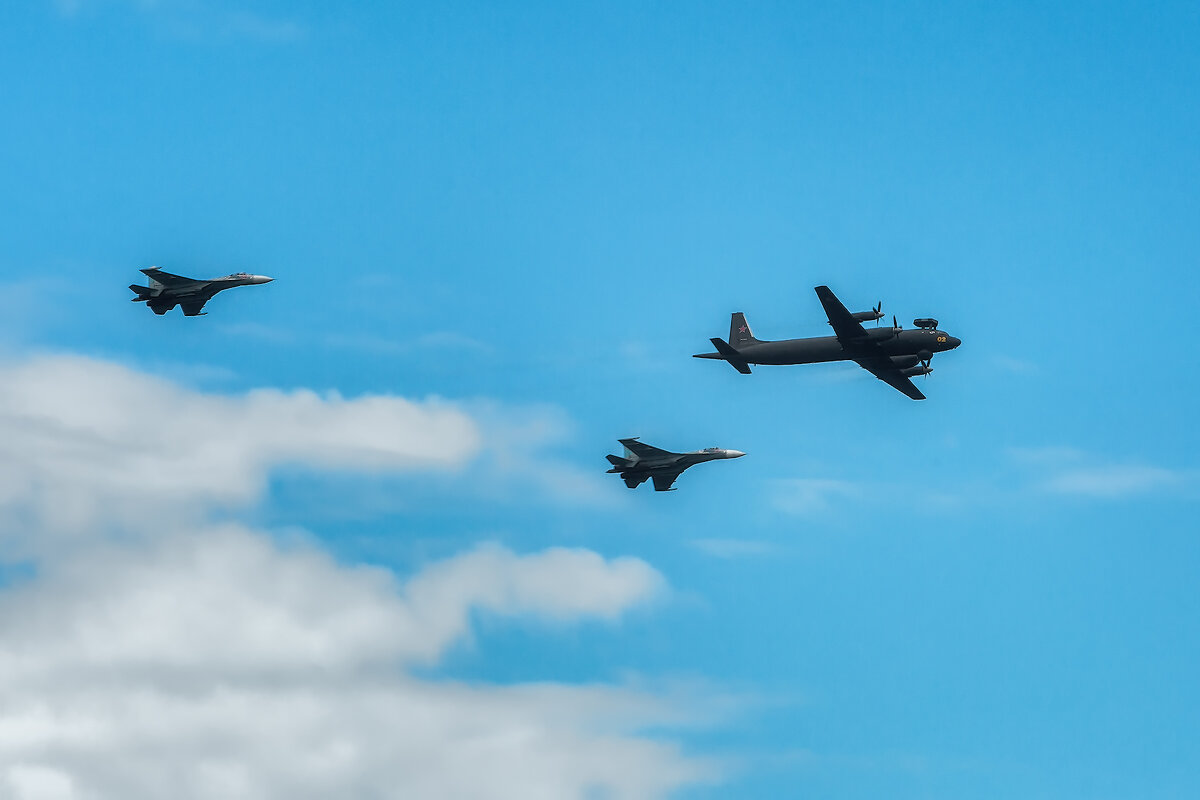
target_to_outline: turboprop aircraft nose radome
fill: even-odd
[[[961,340],[956,337],[950,336],[948,340],[951,349],[954,349],[961,345]]]

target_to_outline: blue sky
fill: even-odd
[[[259,495],[211,511],[281,542],[298,530],[346,569],[365,562],[405,578],[489,540],[521,555],[562,547],[645,562],[670,588],[617,619],[565,625],[478,610],[468,635],[421,675],[480,687],[638,685],[653,697],[695,693],[700,719],[641,732],[715,768],[713,776],[662,788],[681,797],[1193,797],[1200,782],[1197,567],[1196,357],[1187,332],[1197,301],[1200,15],[1190,4],[1021,4],[983,8],[929,4],[347,3],[61,0],[0,8],[0,175],[10,190],[0,195],[0,344],[8,364],[67,354],[165,379],[183,391],[237,399],[256,388],[443,399],[491,432],[491,448],[449,471],[275,462]],[[965,344],[935,360],[923,403],[912,403],[848,364],[756,369],[752,377],[691,357],[743,310],[761,339],[824,334],[813,286],[828,283],[851,308],[936,318]],[[631,435],[680,451],[719,444],[750,456],[689,471],[673,494],[631,493],[602,474],[616,438]],[[275,283],[220,295],[203,318],[157,317],[129,302],[127,286],[150,264],[187,275],[265,272]],[[162,437],[189,437],[189,420],[169,407],[140,419]]]

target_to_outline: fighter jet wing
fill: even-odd
[[[673,453],[643,443],[634,438],[617,440],[631,452],[641,458],[651,458],[674,455]]]
[[[655,491],[666,491],[670,490],[673,483],[683,471],[674,471],[676,472],[653,474],[653,480]]]
[[[190,316],[200,315],[207,299],[199,299],[195,300],[183,301],[179,303],[181,309],[185,315]]]
[[[155,267],[139,270],[144,274],[166,287],[177,287],[197,283],[194,279],[184,277],[165,272]]]
[[[854,359],[858,364],[878,378],[914,400],[922,400],[926,398],[907,376],[903,375],[887,356]]]
[[[827,286],[816,286],[815,291],[826,312],[829,322],[832,327],[837,338],[844,344],[853,339],[866,337],[866,331],[860,322],[854,318],[844,305]]]

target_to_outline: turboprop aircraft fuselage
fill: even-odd
[[[815,290],[825,310],[835,335],[831,336],[772,341],[765,341],[755,338],[743,313],[735,311],[731,316],[729,340],[710,339],[717,352],[695,354],[696,358],[726,361],[740,373],[751,374],[750,365],[794,365],[848,360],[854,362],[912,399],[921,400],[925,397],[910,380],[914,376],[927,375],[933,370],[929,363],[935,353],[955,349],[962,341],[939,328],[937,319],[923,317],[914,320],[915,329],[904,330],[894,319],[891,326],[863,327],[863,321],[877,321],[883,317],[882,302],[869,311],[850,313],[827,286],[817,286]]]
[[[844,347],[836,336],[771,341],[758,341],[737,347],[737,354],[748,363],[759,365],[790,365],[850,360],[860,357],[860,349],[850,342]],[[863,342],[863,350],[870,348],[873,354],[887,355],[893,358],[911,356],[912,363],[896,363],[897,368],[914,367],[919,361],[928,360],[927,355],[954,349],[962,342],[944,331],[914,329],[895,332],[890,328],[875,328],[867,330],[868,336]],[[702,358],[724,359],[720,353],[702,354]],[[872,336],[873,331],[878,331],[889,336]]]

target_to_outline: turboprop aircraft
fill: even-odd
[[[642,443],[635,437],[618,440],[625,448],[624,457],[608,454],[607,459],[613,466],[607,473],[618,473],[630,489],[635,488],[648,479],[653,479],[655,491],[670,491],[673,483],[683,471],[696,464],[714,460],[744,457],[744,452],[713,447],[702,450],[683,453],[670,452]]]
[[[137,296],[130,299],[134,302],[145,302],[158,315],[164,314],[178,304],[186,316],[201,315],[204,304],[220,291],[238,286],[263,284],[273,281],[270,277],[245,273],[237,273],[214,279],[193,279],[167,273],[155,267],[139,270],[148,277],[149,286],[132,285],[128,286]]]
[[[932,372],[930,361],[935,353],[951,350],[961,345],[961,340],[938,329],[938,320],[930,318],[914,319],[916,329],[904,330],[893,320],[893,327],[864,328],[861,322],[877,320],[883,316],[881,303],[870,311],[850,313],[827,286],[816,286],[815,290],[834,331],[835,336],[772,341],[763,341],[755,338],[742,312],[732,314],[729,342],[712,337],[716,353],[695,354],[696,358],[724,360],[743,374],[750,374],[750,365],[788,365],[850,360],[914,400],[926,399],[910,378]]]

